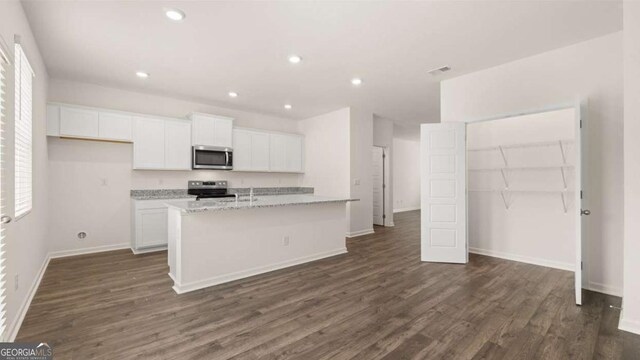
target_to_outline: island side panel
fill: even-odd
[[[169,276],[175,281],[173,282],[179,281],[180,277],[178,271],[178,261],[180,252],[178,246],[181,236],[181,224],[182,212],[178,209],[172,207],[168,207],[168,254]]]
[[[174,237],[180,242],[176,245],[178,276],[175,280],[174,289],[179,293],[190,291],[234,280],[347,252],[345,239],[346,225],[346,203],[327,203],[306,205],[204,212],[182,215],[181,220],[181,236]]]

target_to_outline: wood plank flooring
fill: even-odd
[[[425,359],[640,359],[640,337],[616,330],[620,312],[608,305],[620,306],[620,298],[585,291],[585,303],[581,308],[573,305],[573,273],[472,254],[468,265],[433,264],[421,263],[419,257],[419,211],[395,214],[395,228],[376,228],[375,234],[348,240],[348,254],[182,295],[175,294],[171,288],[165,252],[134,256],[130,251],[118,251],[52,260],[20,330],[17,341],[45,341],[54,347],[55,359]]]

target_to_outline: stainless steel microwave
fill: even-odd
[[[232,148],[196,145],[197,146],[193,146],[192,163],[192,168],[195,169],[233,170],[233,155]]]

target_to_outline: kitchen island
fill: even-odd
[[[246,195],[238,198],[168,201],[168,256],[170,275],[174,282],[173,289],[178,293],[183,293],[275,270],[345,253],[347,252],[345,238],[347,225],[346,205],[351,199],[296,194],[298,195],[285,195],[258,196],[252,200]]]

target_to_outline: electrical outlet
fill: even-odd
[[[360,179],[354,179],[354,185],[358,186],[359,184],[360,186]]]
[[[107,186],[107,179],[105,178],[101,178],[101,186]]]
[[[290,237],[288,236],[284,236],[283,239],[283,246],[289,246],[290,241]]]
[[[19,288],[19,274],[15,274],[14,281],[14,290],[16,290],[16,292]]]

